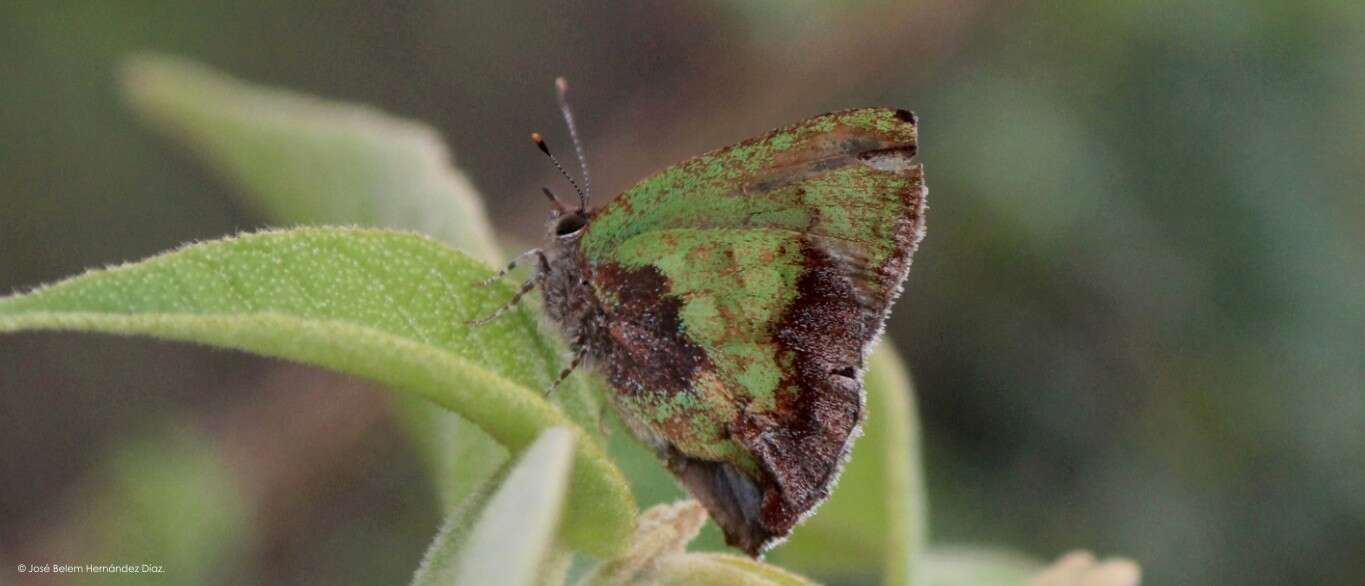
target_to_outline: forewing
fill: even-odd
[[[862,418],[862,363],[907,272],[911,255],[922,234],[925,192],[921,168],[910,160],[916,151],[914,117],[904,110],[864,109],[829,114],[685,162],[637,185],[596,213],[583,240],[584,252],[605,297],[614,294],[603,276],[642,271],[661,278],[658,292],[675,308],[682,337],[700,353],[687,388],[643,396],[644,403],[623,403],[629,414],[669,443],[670,468],[710,510],[731,543],[755,554],[783,536],[829,494]],[[644,370],[657,371],[677,362],[650,356],[650,344],[636,344],[629,357]],[[640,325],[619,326],[622,345],[650,337]]]
[[[728,228],[772,228],[856,242],[876,261],[904,244],[892,236],[915,223],[905,221],[908,214],[922,204],[917,167],[910,162],[917,150],[915,116],[903,110],[868,108],[831,113],[684,161],[641,182],[596,211],[581,243],[589,260],[607,259],[623,242],[641,234],[669,229]]]

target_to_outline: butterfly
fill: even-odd
[[[612,405],[632,434],[652,450],[686,490],[703,504],[730,544],[756,558],[785,538],[830,495],[864,418],[863,376],[866,359],[907,276],[913,254],[923,236],[927,194],[921,165],[915,163],[918,120],[906,109],[864,108],[827,113],[685,161],[642,181],[597,209],[589,207],[590,182],[584,162],[582,190],[535,133],[532,138],[579,193],[576,207],[543,190],[552,203],[545,244],[518,257],[498,277],[529,257],[535,260],[534,272],[504,310],[538,287],[548,313],[574,354],[560,380],[585,362],[607,380]],[[560,105],[582,164],[583,155],[562,78],[557,83]]]

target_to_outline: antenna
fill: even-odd
[[[572,112],[567,99],[568,83],[564,77],[558,77],[555,82],[558,102],[564,119],[568,128],[579,163],[584,184],[584,189],[581,193],[580,211],[586,211],[591,192],[591,182],[585,155]]]
[[[578,194],[580,199],[580,211],[586,210],[587,196],[577,183],[566,171],[554,155],[550,151],[546,143],[542,137],[538,132],[533,132],[531,138],[541,152],[547,156],[562,176],[568,180]],[[551,195],[552,200],[558,203],[558,200]]]

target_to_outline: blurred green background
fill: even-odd
[[[536,129],[569,154],[550,83],[557,74],[570,78],[598,194],[611,193],[672,162],[826,110],[889,104],[919,113],[931,204],[928,235],[889,328],[914,372],[923,416],[934,541],[1000,544],[1046,559],[1078,546],[1137,559],[1149,584],[1365,584],[1365,125],[1365,4],[1355,1],[1261,2],[767,2],[539,3],[4,2],[0,19],[0,291],[20,290],[92,267],[136,259],[180,244],[262,226],[261,218],[190,154],[141,125],[120,101],[114,75],[122,57],[148,49],[191,57],[250,80],[374,106],[435,125],[482,194],[509,244],[536,241],[544,216],[538,187],[555,179],[526,136]],[[344,377],[227,352],[111,337],[28,334],[0,337],[0,561],[49,558],[87,539],[109,514],[136,528],[137,511],[91,511],[89,494],[140,468],[139,452],[171,419],[183,427],[185,456],[214,445],[237,476],[205,471],[188,490],[214,490],[231,483],[249,498],[213,511],[186,508],[186,523],[250,526],[250,546],[214,560],[211,583],[405,582],[439,522],[419,461],[389,418],[384,395]],[[147,494],[142,500],[160,507],[177,495]]]

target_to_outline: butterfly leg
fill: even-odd
[[[518,305],[523,297],[534,289],[540,279],[541,278],[537,275],[524,282],[516,294],[505,304],[499,308],[493,313],[485,317],[466,321],[465,324],[471,326],[482,326],[495,320],[514,308]]]
[[[581,340],[574,343],[573,347],[577,349],[569,365],[560,372],[557,378],[545,391],[545,395],[549,395],[581,365],[586,356],[587,352],[585,344],[584,345]]]
[[[548,266],[548,262],[542,249],[536,248],[522,253],[509,262],[507,266],[490,277],[481,282],[480,286],[487,287],[500,280],[517,267],[519,263],[528,257],[536,256],[538,260],[538,265],[542,267]]]
[[[537,284],[549,274],[550,269],[548,259],[539,248],[520,255],[509,264],[508,268],[498,274],[504,275],[515,266],[521,258],[534,254],[538,260],[536,272],[524,282],[516,294],[505,304],[492,314],[483,318],[465,321],[466,325],[479,326],[492,322],[518,305],[523,297],[535,288]],[[490,284],[499,277],[484,283]]]

